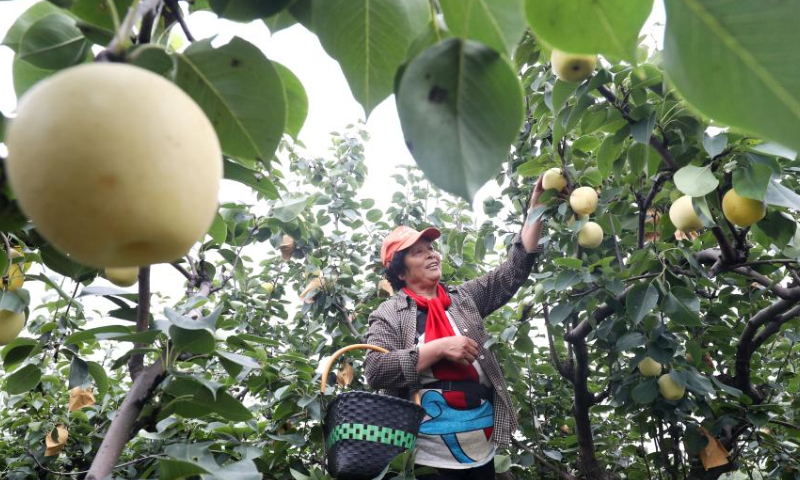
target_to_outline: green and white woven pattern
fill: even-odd
[[[416,438],[413,434],[403,431],[385,427],[355,423],[344,423],[334,427],[327,440],[328,449],[340,440],[359,440],[382,443],[408,449],[412,449],[415,444]]]

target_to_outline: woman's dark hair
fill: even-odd
[[[404,260],[408,250],[400,250],[394,254],[390,263],[386,270],[385,275],[392,287],[394,291],[398,291],[407,285],[404,280],[400,279],[400,275],[404,274],[406,271]]]

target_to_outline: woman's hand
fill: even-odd
[[[438,339],[432,342],[438,343],[437,347],[440,349],[440,359],[448,360],[466,365],[471,365],[477,357],[479,352],[477,341],[465,336],[452,336]]]
[[[475,360],[479,353],[479,348],[477,342],[470,338],[465,336],[451,336],[433,340],[422,345],[419,349],[419,356],[417,364],[417,371],[422,371],[436,363],[440,360],[447,360],[466,365],[471,365]]]
[[[526,220],[521,233],[521,238],[524,248],[528,253],[532,253],[538,245],[542,227],[541,217],[532,222],[531,219]],[[534,188],[529,205],[528,215],[530,215],[535,207],[539,205],[539,199],[544,190],[542,183],[543,179],[543,175],[540,175]]]

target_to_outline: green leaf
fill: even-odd
[[[797,224],[795,220],[781,211],[768,211],[765,217],[752,227],[754,231],[759,231],[768,237],[769,241],[765,246],[769,247],[771,243],[783,250],[794,237],[797,230]]]
[[[82,342],[86,342],[90,340],[94,340],[98,334],[106,333],[123,334],[127,334],[131,333],[131,329],[132,328],[120,325],[107,325],[109,326],[98,327],[73,333],[64,340],[65,345],[81,343]]]
[[[198,103],[214,126],[225,154],[239,159],[267,161],[272,158],[284,131],[287,116],[283,85],[278,71],[257,47],[235,36],[227,45],[214,49],[210,39],[195,42],[179,56],[175,82]]]
[[[650,283],[645,284],[639,284],[633,287],[626,297],[626,311],[628,315],[637,325],[646,315],[650,313],[657,303],[659,298],[658,290]]]
[[[713,0],[672,0],[665,3],[667,19],[663,53],[664,65],[671,81],[684,99],[702,113],[718,122],[772,139],[795,150],[800,150],[800,54],[795,47],[800,41],[800,3],[778,0],[722,2]]]
[[[222,245],[226,238],[227,231],[227,227],[225,222],[221,215],[216,214],[212,223],[212,224],[207,233],[212,239],[213,242],[218,245]]]
[[[15,291],[9,290],[0,290],[0,310],[9,311],[16,313],[22,313],[28,305],[28,302],[26,292],[19,290]]]
[[[367,220],[373,223],[378,221],[382,218],[383,214],[383,212],[379,209],[372,209],[367,212],[366,216]]]
[[[96,362],[89,361],[87,362],[89,373],[94,380],[97,387],[97,399],[102,402],[102,400],[108,390],[109,384],[108,378],[105,370],[103,366]]]
[[[18,53],[20,43],[26,31],[35,23],[42,18],[54,14],[62,13],[62,11],[51,3],[46,1],[35,3],[23,13],[19,16],[7,32],[1,44],[7,46]]]
[[[526,0],[526,13],[529,25],[537,36],[554,47],[566,52],[586,54],[602,54],[607,56],[632,60],[635,56],[639,33],[650,13],[654,0],[579,0]]]
[[[764,196],[764,201],[769,205],[781,206],[795,210],[800,210],[800,195],[782,185],[773,177],[767,187],[767,190]]]
[[[93,268],[84,266],[73,261],[62,254],[53,247],[48,244],[40,248],[41,257],[46,267],[62,275],[70,278],[74,280],[81,281],[96,276],[97,270]]]
[[[703,146],[707,153],[710,158],[712,158],[722,153],[725,149],[727,145],[728,141],[727,135],[723,134],[720,134],[714,137],[707,136],[709,135],[704,133]]]
[[[86,57],[89,45],[81,32],[75,25],[75,20],[64,14],[52,14],[38,20],[25,32],[19,45],[19,58],[41,69],[59,70],[80,63]]]
[[[223,166],[223,175],[225,179],[233,180],[249,186],[265,197],[273,200],[278,199],[280,195],[277,188],[272,181],[261,173],[247,168],[229,160],[225,160]]]
[[[623,143],[618,140],[615,135],[608,135],[603,141],[597,154],[597,165],[599,171],[603,177],[608,177],[611,173],[612,167],[614,162],[621,154],[623,147]]]
[[[297,76],[290,70],[286,67],[274,61],[273,64],[280,76],[284,88],[286,108],[286,132],[296,140],[306,120],[308,111],[308,98],[305,89]]]
[[[110,37],[114,32],[114,23],[108,0],[76,0],[70,9],[72,13],[85,22],[105,30]],[[115,7],[121,22],[132,2],[132,0],[114,0]]]
[[[264,18],[276,14],[292,3],[292,0],[209,0],[209,4],[214,12],[220,17],[236,21],[247,22]]]
[[[440,4],[448,29],[456,36],[466,39],[473,39],[489,46],[499,53],[509,56],[513,48],[517,46],[525,30],[523,0],[440,0]]]
[[[674,322],[680,325],[689,326],[700,326],[701,322],[699,317],[700,307],[700,300],[692,291],[684,287],[673,287],[666,296],[663,307],[664,313]]]
[[[276,204],[272,211],[272,216],[285,223],[291,222],[293,220],[298,217],[313,200],[313,196],[302,195],[296,198],[281,199],[280,203]]]
[[[3,368],[7,371],[11,371],[13,367],[24,361],[30,356],[42,350],[38,342],[30,338],[18,337],[3,347],[1,353],[3,364]]]
[[[81,387],[87,383],[89,378],[89,368],[87,362],[81,359],[76,354],[72,359],[69,376],[68,387],[70,389],[77,387]]]
[[[635,142],[647,145],[649,144],[656,121],[656,112],[651,112],[649,116],[638,121],[631,126],[631,134]]]
[[[549,313],[549,323],[552,325],[558,325],[565,321],[573,311],[573,306],[565,303],[562,303],[552,308]]]
[[[686,383],[687,388],[701,395],[711,395],[715,394],[715,390],[710,380],[694,369],[687,370]]]
[[[524,101],[520,82],[512,66],[506,59],[487,47],[472,41],[449,39],[431,47],[414,59],[407,67],[401,81],[397,97],[398,111],[406,142],[417,163],[432,183],[449,192],[471,201],[476,191],[497,173],[505,159],[522,123]]]
[[[57,70],[42,69],[20,59],[18,55],[14,57],[12,64],[12,70],[14,89],[15,94],[19,98],[23,96],[31,87],[40,81],[56,73]]]
[[[207,330],[189,330],[173,325],[168,331],[176,349],[182,351],[199,354],[205,354],[212,353],[215,348],[215,340],[213,334]]]
[[[158,460],[159,469],[158,476],[159,480],[178,480],[202,474],[210,474],[211,472],[196,464],[191,462],[172,459],[166,459],[162,458]]]
[[[219,350],[215,353],[219,356],[237,364],[251,369],[260,369],[261,367],[259,363],[254,359],[250,357],[243,355]]]
[[[631,349],[645,345],[648,339],[641,333],[637,332],[631,332],[624,335],[617,341],[616,346],[618,350],[623,351],[631,350]]]
[[[733,187],[736,193],[743,197],[762,201],[766,193],[771,178],[772,172],[771,168],[763,164],[755,163],[752,162],[744,167],[733,170]]]
[[[6,390],[11,395],[15,395],[25,393],[33,389],[39,384],[42,374],[41,370],[36,365],[28,364],[7,377],[6,380]]]
[[[511,457],[504,455],[496,455],[494,458],[494,465],[496,473],[504,473],[511,469],[512,463]]]
[[[407,53],[411,45],[428,27],[431,17],[427,0],[404,0],[400,2],[393,0],[325,0],[313,2],[313,18],[314,30],[326,52],[339,63],[355,98],[364,107],[367,118],[375,107],[392,93],[395,75],[398,69],[406,60]]]
[[[551,100],[552,102],[552,110],[557,113],[561,110],[578,86],[576,83],[566,82],[557,79],[553,87]]]
[[[674,181],[677,188],[685,194],[694,197],[702,197],[718,188],[719,182],[711,170],[711,165],[700,167],[690,165],[683,167],[677,171],[674,177]]]
[[[636,403],[645,404],[650,403],[657,398],[659,391],[657,380],[656,378],[649,378],[641,381],[632,391],[632,397]]]

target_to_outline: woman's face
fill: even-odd
[[[404,261],[406,271],[400,277],[413,291],[415,287],[425,288],[437,284],[441,275],[441,259],[440,255],[434,248],[431,241],[424,238],[422,238],[408,248]]]

